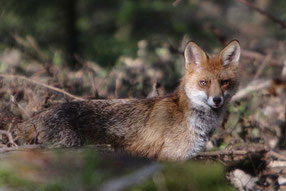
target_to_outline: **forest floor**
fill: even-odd
[[[286,93],[286,63],[275,63],[267,62],[272,55],[253,57],[253,52],[243,50],[240,75],[241,86],[231,103],[226,116],[209,141],[206,150],[193,159],[182,163],[159,163],[145,159],[138,159],[119,153],[114,153],[101,148],[87,147],[80,149],[48,149],[34,143],[21,145],[13,134],[13,129],[17,123],[28,120],[39,112],[53,105],[72,100],[84,100],[106,98],[144,97],[162,95],[175,89],[182,74],[181,58],[171,55],[167,47],[161,47],[158,56],[160,61],[152,64],[147,64],[145,58],[149,56],[145,49],[139,46],[139,50],[145,54],[134,59],[127,57],[122,57],[117,65],[111,70],[107,71],[96,64],[79,58],[84,67],[77,71],[71,71],[61,66],[57,66],[28,57],[19,49],[8,49],[1,56],[2,61],[0,79],[0,147],[0,186],[8,190],[15,189],[23,190],[38,189],[63,190],[88,190],[95,187],[100,190],[121,190],[125,189],[136,190],[184,190],[192,188],[194,190],[208,190],[211,185],[214,190],[229,190],[233,189],[232,185],[241,190],[281,190],[286,189],[286,123],[285,119]],[[248,64],[254,60],[254,64]]]

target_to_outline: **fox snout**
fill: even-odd
[[[223,96],[210,96],[207,101],[208,105],[212,107],[213,108],[219,108],[223,105],[224,101],[224,100]]]

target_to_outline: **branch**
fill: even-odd
[[[10,99],[11,103],[12,103],[19,108],[28,119],[31,119],[31,117],[29,113],[23,108],[23,106],[18,103],[13,95],[10,95]]]
[[[267,155],[272,156],[280,160],[282,160],[286,161],[286,156],[280,153],[278,153],[274,151],[269,151],[267,154]]]
[[[8,144],[12,145],[10,146],[13,147],[18,147],[18,145],[16,144],[11,132],[9,131],[4,130],[0,130],[0,134],[7,136],[8,140]]]
[[[276,23],[281,26],[282,29],[285,29],[286,27],[286,23],[280,19],[279,19],[276,17],[272,15],[264,10],[263,10],[256,6],[248,0],[237,0],[241,3],[255,10],[262,15],[273,21],[275,23]]]
[[[79,101],[83,101],[86,100],[82,98],[71,94],[67,92],[64,90],[54,87],[50,85],[44,84],[33,80],[23,76],[17,75],[1,74],[0,73],[0,77],[5,78],[9,78],[18,79],[26,81],[30,83],[36,84],[36,85],[44,87],[48,89],[50,89],[63,94],[74,99],[75,100]]]
[[[252,50],[242,49],[241,51],[241,55],[246,58],[250,59],[254,59],[260,61],[265,61],[267,57],[267,56]],[[279,61],[272,58],[269,60],[267,60],[267,64],[268,63],[271,65],[275,66],[279,66],[283,65],[283,63]]]
[[[246,87],[242,89],[241,89],[232,97],[231,102],[234,102],[245,97],[251,93],[255,91],[261,90],[264,89],[270,88],[273,82],[274,81],[270,79],[266,79],[264,80],[254,80]],[[284,61],[284,66],[280,76],[281,79],[285,79],[286,69],[286,61]]]
[[[203,152],[199,153],[196,157],[197,159],[206,158],[219,158],[225,156],[233,156],[231,157],[238,156],[247,156],[249,154],[264,154],[268,152],[269,150],[269,149],[265,147],[259,148],[251,148],[250,146],[250,148],[239,150],[227,150],[211,151]]]
[[[255,74],[253,78],[253,80],[257,80],[263,73],[264,70],[267,65],[267,64],[272,57],[272,55],[268,53],[266,56],[264,61],[259,65]]]
[[[267,79],[269,80],[255,80],[251,82],[248,86],[242,89],[241,89],[232,97],[231,102],[234,102],[241,99],[245,97],[251,93],[259,90],[264,89],[271,87],[272,81],[272,80]]]

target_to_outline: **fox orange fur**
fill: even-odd
[[[21,136],[23,141],[29,141],[34,138],[34,132],[36,128],[37,136],[37,141],[41,144],[51,145],[54,147],[68,147],[81,146],[87,144],[110,144],[115,148],[122,149],[132,154],[145,157],[161,160],[184,160],[193,157],[204,148],[209,138],[210,134],[214,131],[222,117],[225,109],[238,87],[237,71],[240,54],[240,46],[238,41],[234,40],[229,43],[218,55],[208,56],[198,45],[193,42],[189,42],[186,46],[184,53],[186,70],[179,86],[175,92],[166,96],[143,99],[114,99],[71,102],[62,104],[44,111],[36,116],[31,120],[18,125],[17,132]]]

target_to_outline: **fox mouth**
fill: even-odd
[[[212,104],[209,106],[215,109],[221,108],[223,105],[224,104]]]

